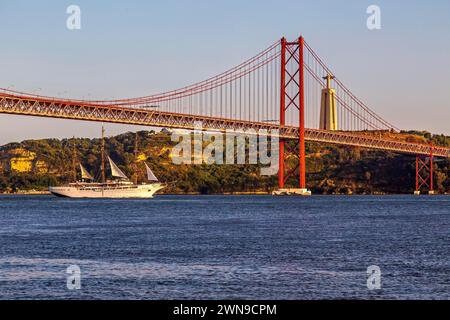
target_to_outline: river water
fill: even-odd
[[[48,196],[0,196],[0,299],[340,299],[450,299],[450,197],[376,196],[314,196],[310,198],[260,196],[159,196],[151,200],[79,200],[61,199]],[[72,265],[80,267],[81,290],[68,290],[66,269]],[[378,266],[381,271],[379,290],[368,290],[368,266]]]

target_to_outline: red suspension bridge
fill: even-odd
[[[306,189],[305,141],[334,144],[411,154],[416,156],[416,191],[424,187],[433,192],[433,157],[450,157],[450,148],[406,141],[401,139],[387,138],[381,132],[399,131],[395,126],[381,117],[359,99],[338,79],[301,36],[293,42],[282,39],[243,63],[223,73],[198,83],[167,92],[134,98],[111,100],[90,100],[64,99],[26,93],[0,88],[0,113],[57,118],[187,129],[194,130],[200,121],[204,130],[225,130],[268,132],[278,130],[280,139],[279,152],[279,188],[283,189],[288,177],[298,175],[299,189]],[[320,126],[324,110],[332,110],[335,114],[333,127]],[[293,154],[298,158],[298,165],[289,169],[286,164],[287,156]],[[324,91],[332,94],[331,109],[323,108]],[[294,150],[287,140],[296,140],[297,146]]]

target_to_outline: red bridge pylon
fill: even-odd
[[[298,125],[299,131],[299,138],[294,148],[287,144],[285,139],[280,139],[279,146],[279,190],[274,193],[279,195],[288,194],[308,195],[312,194],[306,189],[306,172],[305,149],[305,100],[304,89],[305,85],[304,62],[304,38],[300,37],[296,42],[289,42],[284,38],[281,39],[281,78],[280,91],[280,126],[286,126],[286,112],[293,108],[299,112],[299,121]],[[297,172],[298,169],[299,188],[284,189],[286,181]],[[289,156],[295,156],[298,160],[297,166],[289,168],[286,161]]]
[[[433,146],[432,144],[430,147],[430,154],[428,157],[417,155],[416,158],[416,186],[414,194],[416,195],[420,195],[422,189],[428,189],[428,194],[434,194],[434,186],[433,167],[434,163]]]

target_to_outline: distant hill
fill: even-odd
[[[413,193],[415,178],[415,156],[345,147],[307,143],[307,184],[314,194],[368,194],[391,193]],[[163,192],[170,193],[199,193],[204,194],[254,192],[270,192],[277,184],[277,176],[261,176],[259,167],[255,165],[173,165],[170,154],[173,145],[167,132],[158,133],[143,131],[139,133],[139,161],[146,161],[161,181],[168,182],[170,186]],[[49,185],[56,185],[69,182],[73,177],[72,154],[72,139],[46,139],[44,140],[29,140],[18,143],[12,143],[0,147],[0,192],[14,192],[26,190],[46,190]],[[123,171],[131,177],[133,173],[134,149],[134,133],[127,133],[106,139],[107,152]],[[99,176],[100,160],[100,139],[75,139],[77,158],[94,176]],[[432,142],[438,145],[450,146],[450,137],[439,135],[433,136],[426,132],[411,131],[398,134],[385,132],[379,135],[395,135],[397,139],[408,141]],[[441,193],[450,192],[450,162],[446,160],[436,163],[435,173],[436,189]],[[139,179],[144,180],[145,172],[142,162],[139,166]]]

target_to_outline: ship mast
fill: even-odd
[[[136,131],[135,138],[134,155],[134,170],[133,181],[137,186],[138,180],[138,163],[137,165],[138,159],[138,134]]]
[[[72,140],[72,149],[73,147],[72,154],[72,166],[73,182],[76,182],[77,178],[76,161],[76,150],[75,137],[73,137]]]
[[[103,126],[102,127],[102,131],[101,148],[101,166],[102,174],[102,182],[104,185],[106,181],[105,172],[105,143],[104,136],[105,130]]]

